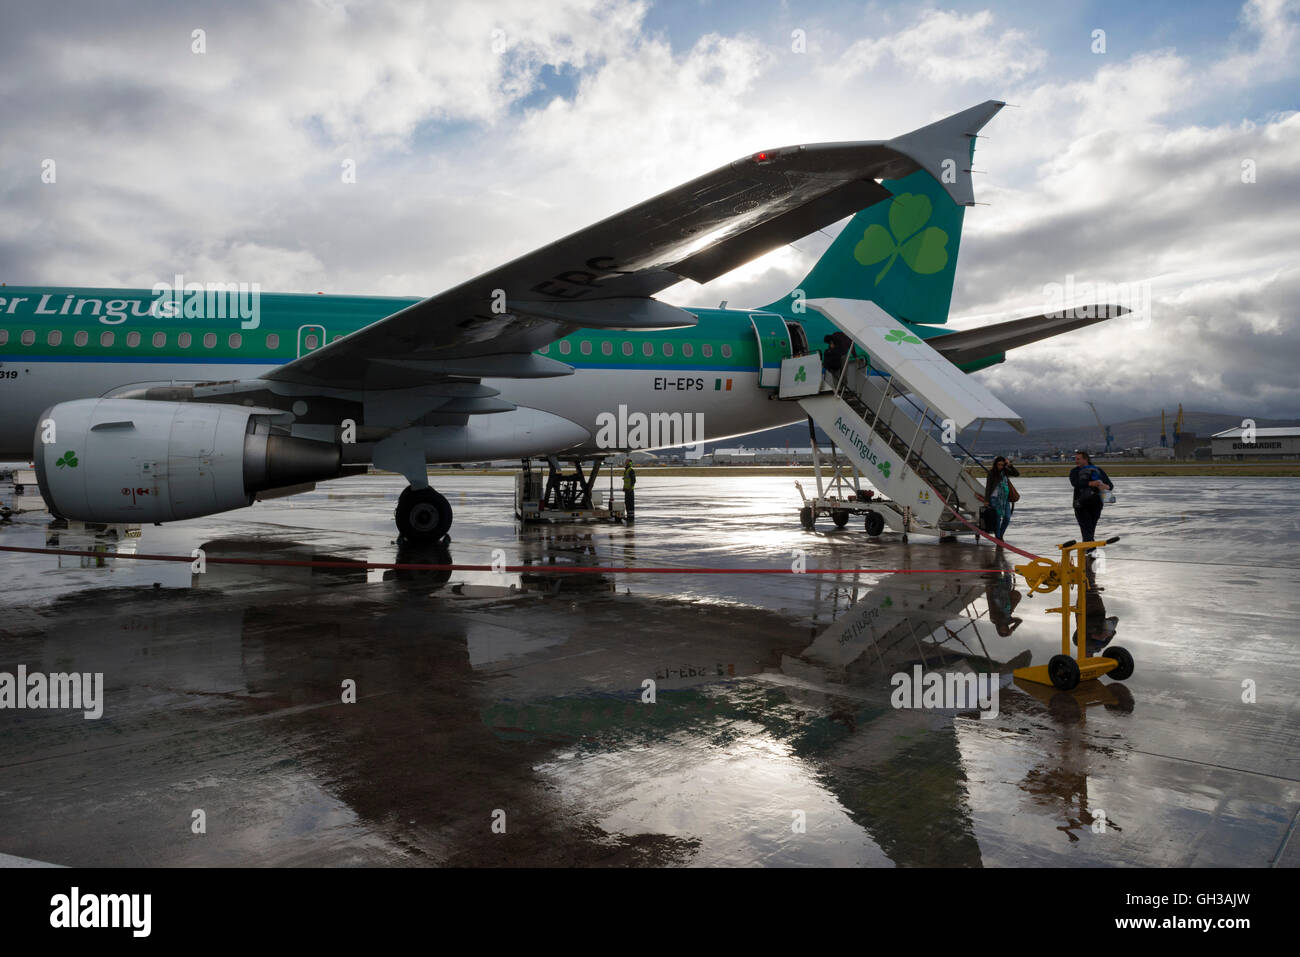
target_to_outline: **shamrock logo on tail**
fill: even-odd
[[[930,226],[922,229],[931,216],[932,206],[930,199],[922,194],[905,193],[894,197],[888,210],[889,230],[878,224],[871,224],[854,250],[854,258],[864,266],[873,265],[883,260],[888,260],[875,278],[875,284],[879,284],[900,255],[909,268],[919,274],[930,274],[938,272],[948,264],[948,253],[946,249],[947,233],[938,227]]]
[[[885,337],[886,342],[894,344],[908,343],[913,344],[918,344],[922,341],[915,336],[908,333],[904,330],[900,329],[893,329]]]
[[[69,450],[55,462],[57,468],[62,468],[66,467],[75,468],[78,464],[78,460],[75,451]]]

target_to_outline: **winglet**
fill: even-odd
[[[971,140],[1004,105],[1003,101],[990,100],[889,141],[887,145],[915,162],[943,186],[956,204],[969,206],[974,204],[973,187],[970,174]]]

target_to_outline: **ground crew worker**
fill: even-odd
[[[625,462],[623,474],[623,487],[625,502],[626,521],[634,521],[635,494],[634,489],[636,481],[636,475],[629,457]]]

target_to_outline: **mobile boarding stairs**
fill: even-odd
[[[955,442],[955,434],[978,420],[1006,421],[1023,434],[1024,421],[994,395],[872,302],[846,299],[819,299],[806,301],[849,336],[868,358],[846,358],[835,378],[824,372],[819,353],[781,359],[777,399],[798,402],[808,416],[817,488],[812,497],[796,482],[804,504],[799,516],[805,528],[812,528],[818,515],[829,515],[840,528],[854,515],[863,514],[866,531],[874,537],[886,527],[903,534],[922,532],[946,537],[978,526],[979,509],[984,505],[982,484],[971,477],[949,447],[979,464],[970,453]],[[818,425],[840,451],[831,450],[829,469],[824,468],[813,425]],[[946,445],[940,441],[946,431],[954,440]],[[910,403],[915,418],[898,402]],[[862,489],[863,479],[873,488]]]

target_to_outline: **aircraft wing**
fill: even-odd
[[[1128,313],[1130,309],[1112,305],[1095,305],[1089,308],[1072,307],[1073,315],[1039,315],[996,323],[928,338],[926,343],[945,358],[959,366],[996,356],[1011,349],[1101,322]]]
[[[763,254],[891,196],[876,180],[901,178],[920,168],[931,172],[957,203],[973,203],[969,168],[970,140],[1004,104],[989,101],[892,140],[832,143],[787,147],[749,155],[407,308],[269,372],[266,379],[339,388],[391,388],[417,385],[446,377],[549,376],[571,373],[571,366],[533,354],[538,348],[579,328],[659,329],[694,325],[694,315],[650,297],[685,278],[705,283]]]

